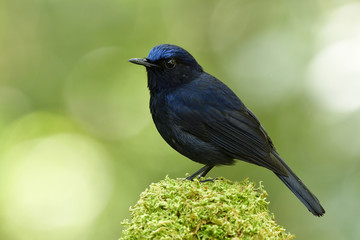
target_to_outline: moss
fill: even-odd
[[[248,181],[247,179],[241,182],[234,182],[221,178],[214,181],[205,182],[201,183],[197,180],[191,181],[185,181],[182,179],[169,179],[167,176],[164,180],[153,184],[141,194],[140,199],[135,206],[130,208],[131,216],[131,220],[126,219],[122,223],[126,228],[123,230],[121,239],[235,239],[293,239],[295,236],[285,232],[284,228],[276,224],[274,217],[268,210],[268,203],[266,199],[267,194],[260,182],[259,187],[255,187],[254,183]]]

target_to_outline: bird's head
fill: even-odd
[[[133,58],[128,61],[136,64],[145,66],[148,74],[148,86],[151,91],[159,91],[166,89],[173,88],[186,83],[190,82],[196,78],[203,71],[201,66],[199,65],[191,54],[182,48],[174,45],[166,44],[162,44],[156,46],[151,49],[147,58]]]

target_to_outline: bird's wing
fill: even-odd
[[[237,107],[232,105],[235,103],[228,104],[224,103],[224,99],[215,99],[220,95],[210,92],[209,96],[203,94],[199,94],[195,97],[182,98],[180,107],[176,107],[177,124],[185,131],[206,142],[208,142],[216,146],[227,154],[238,159],[265,167],[279,174],[287,176],[287,171],[272,153],[275,150],[271,140],[253,113],[246,108],[236,96],[238,103]],[[206,99],[212,99],[207,102]]]

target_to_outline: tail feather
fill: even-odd
[[[316,197],[305,185],[295,174],[290,168],[281,158],[278,154],[274,154],[279,161],[281,162],[288,172],[288,176],[280,175],[282,174],[275,173],[284,183],[298,198],[308,209],[310,212],[316,216],[322,216],[325,212],[324,208],[321,205],[319,201]]]

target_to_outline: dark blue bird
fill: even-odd
[[[313,214],[317,216],[322,216],[325,212],[318,200],[295,174],[278,154],[270,138],[255,116],[242,102],[231,89],[219,80],[204,71],[191,54],[178,46],[167,44],[162,44],[152,48],[147,58],[134,58],[129,61],[146,67],[148,78],[148,87],[150,91],[150,108],[153,120],[159,132],[168,144],[180,153],[194,161],[206,165],[186,179],[193,180],[196,176],[203,177],[216,165],[229,165],[234,163],[234,158],[264,167],[274,172]]]

